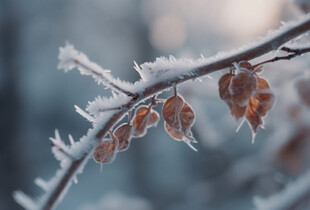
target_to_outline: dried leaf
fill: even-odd
[[[180,117],[182,128],[183,129],[181,129],[185,137],[186,136],[190,141],[191,139],[195,140],[192,137],[191,132],[190,130],[195,120],[195,114],[192,108],[186,103],[184,103],[184,105],[180,113]]]
[[[239,106],[238,104],[234,103],[232,103],[230,107],[230,111],[231,109],[230,114],[235,118],[233,119],[238,120],[243,117],[246,111],[246,106]]]
[[[184,101],[181,97],[177,96],[172,96],[166,100],[163,106],[163,110],[162,112],[164,120],[172,127],[177,130],[181,129],[180,114],[181,111],[184,105]]]
[[[270,87],[266,79],[258,77],[257,89],[256,93],[257,92],[254,96],[257,101],[258,99],[259,105],[257,108],[257,113],[258,111],[259,115],[264,116],[266,115],[267,111],[271,109],[274,103],[275,99],[275,97],[273,93],[271,92]]]
[[[246,72],[242,72],[232,78],[231,83],[229,89],[233,102],[236,103],[241,106],[245,106],[247,102],[252,95],[256,88],[256,86],[257,80],[255,76],[251,74]]]
[[[137,137],[141,137],[145,135],[148,128],[156,125],[159,120],[159,114],[155,111],[151,109],[153,107],[151,106],[147,106],[149,107],[144,106],[140,106],[136,111],[133,122],[134,131],[133,136]]]
[[[93,157],[96,162],[103,164],[108,164],[112,163],[115,158],[118,151],[117,149],[119,144],[117,139],[112,137],[112,139],[108,141],[106,141],[102,144],[98,145],[93,153]]]
[[[117,138],[119,143],[118,148],[119,151],[124,151],[128,149],[130,144],[133,132],[133,130],[132,126],[128,123],[123,123],[125,124],[120,125],[114,132],[115,137]]]
[[[257,111],[257,107],[259,106],[259,103],[253,96],[248,102],[245,116],[252,129],[253,133],[257,133],[257,130],[258,126],[263,124],[261,117]]]
[[[301,79],[296,82],[296,86],[298,94],[303,103],[304,104],[309,107],[310,107],[310,79],[306,78],[308,79]]]
[[[177,96],[173,96],[169,98],[168,98],[163,107],[163,117],[165,121],[166,126],[165,126],[167,131],[171,136],[177,140],[182,140],[195,141],[190,130],[195,120],[195,115],[193,110],[181,97]]]
[[[164,125],[165,123],[165,128],[167,132],[170,136],[176,140],[182,140],[184,139],[184,135],[180,132],[173,129],[169,124],[165,122]]]
[[[159,115],[157,111],[153,110],[152,109],[151,113],[150,117],[149,115],[148,126],[156,126],[159,120]]]
[[[240,67],[250,71],[253,71],[254,69],[252,65],[250,65],[252,64],[247,61],[244,61],[240,63],[239,64]]]
[[[232,74],[228,73],[224,75],[220,78],[218,85],[219,83],[219,92],[220,98],[226,102],[226,103],[231,100],[231,95],[229,91],[229,88],[232,77]]]

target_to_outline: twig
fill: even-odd
[[[289,60],[298,56],[302,55],[302,54],[310,52],[310,47],[308,48],[294,49],[286,47],[282,47],[280,50],[284,51],[288,53],[290,53],[286,56],[278,56],[268,60],[261,62],[257,64],[253,65],[253,68],[255,68],[263,64],[274,62],[281,60]]]

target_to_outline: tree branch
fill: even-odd
[[[144,83],[140,81],[135,84],[138,87],[133,94],[127,94],[132,97],[127,101],[126,105],[119,110],[112,110],[106,113],[111,113],[110,117],[101,121],[101,127],[96,127],[89,131],[88,136],[80,142],[85,148],[79,158],[70,162],[68,165],[60,170],[64,170],[59,179],[51,191],[44,199],[37,208],[47,210],[55,208],[59,201],[71,184],[73,178],[77,172],[82,170],[90,155],[93,149],[97,144],[113,127],[117,123],[132,109],[137,105],[154,95],[159,93],[164,90],[173,87],[174,85],[182,83],[188,80],[199,78],[208,74],[231,66],[233,62],[238,62],[255,58],[267,53],[278,48],[287,42],[310,30],[310,17],[308,16],[303,20],[289,27],[276,34],[274,34],[272,38],[268,38],[261,42],[236,53],[231,53],[223,57],[218,58],[213,61],[208,61],[200,65],[179,73],[170,77],[163,77],[150,83]],[[23,205],[20,199],[15,199],[22,205]],[[165,73],[166,69],[160,69]],[[15,198],[18,197],[15,193]]]

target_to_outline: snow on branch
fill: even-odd
[[[254,197],[254,203],[257,210],[291,210],[295,209],[304,202],[305,202],[309,201],[310,195],[310,170],[309,170],[302,176],[293,182],[291,183],[283,190],[274,195],[273,195],[268,198]]]
[[[59,59],[60,61],[58,67],[60,69],[64,69],[65,73],[69,71],[76,67],[77,67],[82,75],[88,75],[93,77],[98,84],[102,83],[103,84],[117,92],[123,93],[129,96],[136,96],[129,91],[133,88],[131,83],[122,81],[120,79],[116,79],[110,74],[110,70],[102,69],[99,65],[95,63],[90,61],[86,55],[74,49],[73,45],[67,43],[64,47],[60,47],[59,52]]]
[[[37,179],[36,183],[46,191],[38,200],[31,199],[19,191],[14,193],[14,199],[26,209],[53,209],[61,200],[75,179],[77,174],[81,173],[91,154],[94,149],[103,139],[110,130],[132,109],[149,98],[162,92],[178,84],[189,80],[193,80],[211,73],[215,71],[230,67],[234,62],[247,61],[277,49],[287,42],[297,37],[310,30],[310,16],[308,15],[299,21],[294,23],[285,24],[281,29],[269,35],[257,42],[246,46],[240,49],[227,53],[220,53],[214,57],[195,60],[190,59],[160,58],[153,63],[146,63],[135,67],[140,74],[142,79],[133,85],[129,83],[121,81],[112,77],[110,73],[88,59],[87,56],[75,50],[72,45],[68,44],[64,47],[60,49],[59,57],[60,61],[58,67],[68,71],[76,67],[80,70],[81,74],[92,76],[98,83],[102,83],[116,92],[122,94],[115,94],[110,98],[98,98],[89,104],[86,110],[91,113],[94,117],[91,116],[77,107],[77,112],[89,120],[93,122],[93,128],[89,130],[87,134],[74,143],[73,138],[68,138],[73,144],[66,146],[61,139],[57,131],[54,138],[52,138],[53,144],[57,146],[58,150],[55,155],[61,162],[61,167],[50,181],[46,182]],[[102,114],[105,109],[109,111]]]

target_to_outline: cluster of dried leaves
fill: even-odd
[[[219,94],[221,99],[228,105],[230,109],[230,114],[234,117],[235,121],[245,117],[250,126],[254,137],[257,132],[258,126],[263,126],[263,117],[266,116],[268,110],[270,110],[274,104],[275,96],[272,92],[268,83],[266,79],[258,76],[258,73],[262,72],[262,67],[255,68],[248,62],[243,62],[234,65],[230,72],[222,76],[219,81]]]
[[[157,104],[153,103],[148,106],[149,107],[143,106],[137,107],[132,123],[130,118],[127,123],[124,123],[117,127],[113,133],[109,131],[110,138],[109,140],[105,140],[102,144],[98,145],[93,153],[93,157],[97,163],[108,164],[112,162],[115,158],[117,153],[128,149],[132,138],[138,138],[144,136],[146,133],[148,128],[156,126],[159,120],[159,115],[156,111],[151,108]]]
[[[117,153],[128,149],[132,138],[139,138],[144,136],[147,132],[148,128],[156,126],[159,120],[159,113],[151,108],[157,105],[157,99],[154,97],[152,103],[148,106],[143,105],[137,108],[132,121],[129,117],[128,122],[123,124],[116,128],[114,132],[109,132],[110,138],[104,140],[101,144],[96,147],[93,153],[93,157],[97,163],[106,164],[111,163],[115,158]],[[195,150],[190,143],[192,142],[196,142],[192,135],[191,128],[195,119],[195,115],[193,109],[186,103],[182,97],[177,95],[175,89],[175,95],[165,100],[162,113],[165,121],[165,127],[168,134],[175,139],[179,141],[183,141]]]

